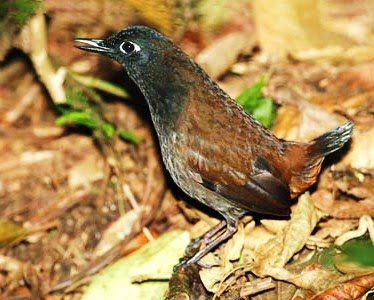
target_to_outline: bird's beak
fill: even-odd
[[[76,48],[87,51],[94,52],[107,55],[109,55],[114,51],[110,48],[106,47],[102,45],[103,40],[93,39],[81,38],[77,38],[79,39],[75,39],[75,42],[83,43],[89,46],[85,46],[75,45]]]

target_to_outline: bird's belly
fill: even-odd
[[[191,175],[187,170],[185,163],[186,163],[186,159],[184,155],[183,145],[178,145],[177,139],[175,138],[176,134],[172,133],[172,134],[160,141],[160,145],[162,156],[162,158],[166,168],[171,176],[174,182],[186,193],[191,197],[195,198],[196,196],[194,193],[193,183],[193,179]]]
[[[162,156],[162,158],[166,168],[171,176],[173,180],[184,192],[191,197],[204,202],[203,199],[206,198],[205,191],[201,189],[199,182],[201,178],[194,174],[187,168],[186,164],[187,162],[185,152],[186,154],[186,145],[183,144],[180,134],[176,134],[174,131],[161,139],[160,140],[160,145]]]
[[[193,198],[210,207],[214,201],[214,209],[224,215],[229,211],[237,211],[242,209],[237,209],[232,203],[220,195],[211,190],[208,189],[202,185],[202,179],[199,174],[197,174],[190,170],[186,165],[185,147],[181,144],[177,144],[179,140],[175,134],[171,134],[166,138],[160,141],[160,145],[163,161],[167,169],[173,180],[182,191],[192,198]]]

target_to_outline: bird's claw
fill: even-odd
[[[174,273],[183,268],[189,265],[190,264],[189,261],[190,257],[186,256],[185,256],[180,259],[178,264],[173,267],[173,271]]]
[[[200,260],[196,260],[194,256],[190,257],[191,256],[185,256],[181,258],[178,264],[174,266],[173,271],[176,272],[181,269],[189,265],[193,265],[195,264],[203,268],[210,268],[214,267],[219,266],[219,263],[206,263]]]
[[[187,247],[185,251],[185,255],[190,258],[194,256],[194,254],[198,252],[203,240],[204,239],[200,237],[192,240],[191,241]]]
[[[200,261],[197,262],[197,263],[200,267],[209,269],[210,268],[220,266],[219,263],[206,263],[200,260]]]

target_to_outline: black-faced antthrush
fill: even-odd
[[[175,182],[185,193],[217,211],[226,219],[205,234],[202,239],[207,245],[185,262],[195,263],[213,248],[236,232],[238,220],[246,213],[251,212],[281,216],[289,216],[290,212],[291,199],[309,187],[315,182],[325,156],[341,148],[349,139],[352,133],[353,124],[349,122],[307,143],[291,142],[278,139],[249,115],[214,82],[208,76],[195,62],[169,40],[155,30],[141,26],[134,26],[121,31],[104,40],[88,39],[76,39],[87,46],[76,46],[83,50],[95,52],[105,55],[122,64],[131,79],[137,84],[147,101],[160,144],[164,164]]]

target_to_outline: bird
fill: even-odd
[[[82,50],[98,53],[113,59],[123,66],[129,77],[138,87],[144,96],[148,106],[160,146],[163,163],[177,186],[189,196],[218,212],[224,219],[202,236],[192,241],[192,245],[199,246],[193,254],[182,259],[181,263],[185,265],[203,263],[199,260],[224,241],[230,238],[237,230],[239,220],[248,213],[258,213],[273,216],[288,217],[291,211],[292,199],[315,183],[325,156],[340,149],[351,137],[354,123],[349,121],[333,130],[322,135],[309,142],[303,143],[278,139],[271,131],[260,124],[219,87],[196,62],[170,40],[154,29],[144,26],[130,26],[104,39],[78,38],[76,47]]]

